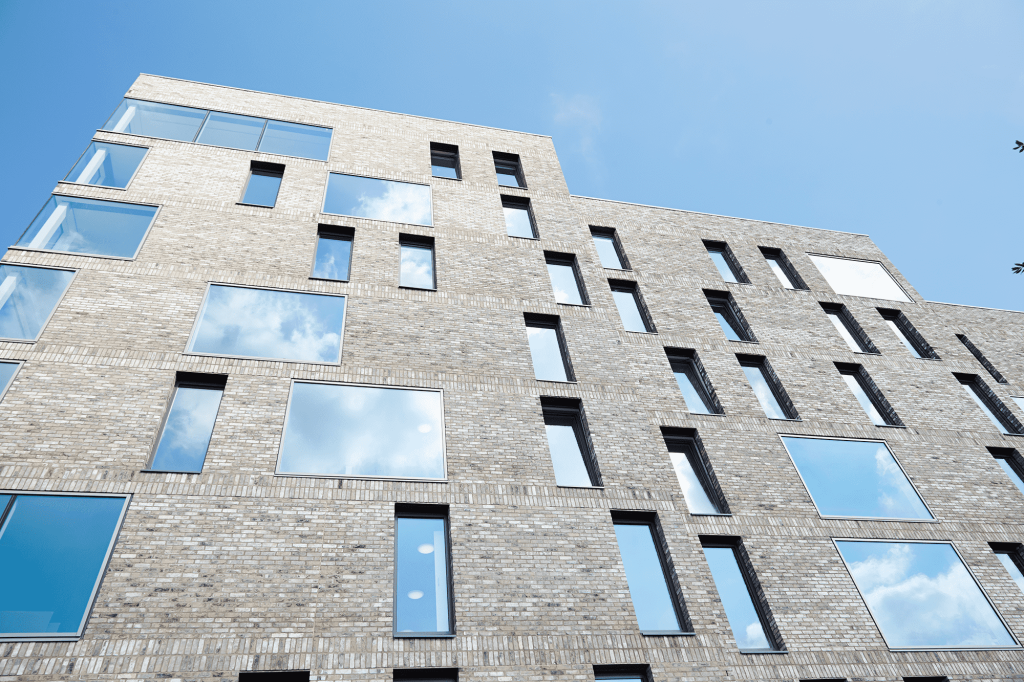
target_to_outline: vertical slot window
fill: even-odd
[[[530,200],[526,198],[506,196],[501,197],[508,236],[532,239],[538,238],[530,204]]]
[[[841,304],[827,303],[822,302],[820,305],[839,334],[851,351],[859,353],[878,353],[877,349],[845,305]]]
[[[434,238],[404,234],[399,236],[400,246],[400,287],[430,290],[436,290]]]
[[[759,247],[766,260],[767,264],[784,288],[792,290],[805,290],[809,288],[800,277],[795,268],[781,249],[765,247]]]
[[[542,397],[541,402],[550,455],[557,485],[565,487],[597,487],[602,485],[596,458],[592,446],[581,401],[577,399]]]
[[[637,283],[623,280],[609,280],[614,301],[625,329],[629,331],[649,333],[655,333],[656,330],[641,296]]]
[[[609,269],[630,270],[629,266],[617,234],[616,229],[591,227],[592,237],[603,268]]]
[[[2,400],[13,381],[14,378],[21,366],[21,362],[14,362],[0,361],[0,400]]]
[[[1018,543],[990,543],[991,547],[1011,578],[1022,592],[1024,592],[1024,546]]]
[[[987,447],[989,451],[1006,474],[1023,495],[1024,493],[1024,459],[1017,450],[1011,448]]]
[[[449,515],[447,506],[419,505],[396,505],[395,534],[395,593],[394,636],[399,637],[434,637],[454,634],[453,605],[450,572],[451,565]]]
[[[354,237],[354,229],[346,227],[326,225],[319,225],[318,234],[312,278],[340,281],[348,281],[350,277],[351,260]]]
[[[493,152],[493,157],[498,184],[502,186],[517,188],[526,188],[526,184],[525,177],[523,173],[519,155],[499,152]]]
[[[877,308],[879,313],[896,336],[907,349],[915,358],[940,359],[937,354],[914,327],[905,314],[898,310]]]
[[[966,392],[992,423],[1004,434],[1024,434],[1024,427],[991,390],[977,375],[972,375],[953,373]]]
[[[430,147],[432,176],[437,177],[459,180],[461,179],[461,170],[458,146],[454,145],[430,142]]]
[[[280,164],[252,161],[250,172],[240,204],[271,208],[275,206],[283,177],[285,166]]]
[[[575,380],[572,370],[567,347],[562,330],[559,317],[555,316],[530,314],[524,316],[535,376],[537,380],[568,382]]]
[[[718,292],[705,290],[704,292],[714,315],[727,339],[733,341],[757,342],[753,333],[731,295],[727,292]]]
[[[955,334],[958,339],[998,383],[1008,384],[1006,379],[1001,374],[984,355],[970,340],[966,335],[960,334]]]
[[[166,472],[200,473],[204,465],[220,405],[226,385],[227,376],[178,372],[170,404],[148,470]]]
[[[137,171],[148,151],[147,148],[97,141],[93,141],[65,179],[65,182],[125,189]]]
[[[734,283],[749,283],[749,280],[729,246],[724,242],[704,240],[704,244],[712,261],[716,267],[724,281]]]
[[[720,414],[724,412],[708,376],[694,349],[666,349],[666,353],[687,408],[690,413],[701,414]]]
[[[903,426],[900,419],[861,364],[834,363],[837,369],[845,382],[873,424],[877,426]]]
[[[569,305],[588,305],[589,301],[586,294],[576,257],[571,254],[561,254],[549,252],[545,252],[545,257],[548,273],[551,281],[556,302]]]
[[[738,355],[737,358],[754,393],[766,416],[771,419],[786,419],[797,420],[798,416],[780,381],[768,362],[766,358],[757,356],[744,356]]]
[[[701,442],[695,430],[662,427],[662,433],[688,509],[691,514],[711,515],[728,514],[728,508],[718,482],[713,472]]]
[[[783,649],[764,599],[758,582],[740,539],[731,537],[700,536],[703,551],[736,642],[741,651],[777,651]]]

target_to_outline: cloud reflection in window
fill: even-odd
[[[432,226],[431,188],[426,185],[331,173],[328,181],[323,212],[385,221]]]

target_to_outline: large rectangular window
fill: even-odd
[[[575,255],[549,252],[545,251],[544,255],[556,302],[569,305],[588,305],[589,302]]]
[[[283,164],[278,164],[255,161],[251,161],[251,170],[241,200],[242,204],[271,208],[275,206],[282,181],[285,168]]]
[[[841,304],[820,302],[820,305],[839,334],[851,351],[858,353],[878,353],[877,349],[845,305]]]
[[[761,246],[759,249],[764,256],[768,265],[779,281],[784,288],[792,290],[796,289],[803,290],[809,289],[799,275],[796,269],[781,249]]]
[[[1017,648],[1017,643],[951,544],[946,542],[880,541],[868,540],[836,540],[835,544],[881,633],[890,649],[952,649]]]
[[[749,383],[758,401],[768,418],[775,419],[799,419],[798,415],[794,407],[777,376],[771,367],[766,358],[758,356],[737,355],[738,360]]]
[[[694,429],[682,429],[662,426],[661,431],[690,514],[729,514],[728,506],[699,437]]]
[[[675,635],[692,633],[692,627],[683,607],[682,597],[665,540],[656,514],[652,512],[613,511],[612,516],[618,546],[639,628],[643,635]]]
[[[88,615],[94,602],[128,504],[130,496],[15,493],[0,493],[0,586],[0,641],[69,641],[82,637]]]
[[[324,213],[401,223],[432,226],[431,187],[426,185],[335,173],[329,173],[323,208]]]
[[[418,478],[440,480],[445,479],[444,416],[441,390],[313,383],[295,380],[291,391],[277,469],[277,474],[322,477],[395,478]]]
[[[703,290],[714,315],[727,339],[733,341],[756,342],[756,338],[730,293],[724,292]]]
[[[197,473],[202,471],[227,379],[227,375],[202,374],[178,371],[171,400],[148,470],[155,471]]]
[[[729,246],[724,242],[704,240],[704,244],[712,261],[724,281],[735,283],[749,283],[749,280]]]
[[[695,350],[666,348],[666,353],[684,400],[686,406],[689,412],[699,414],[720,414],[724,412],[708,376],[703,367]]]
[[[834,363],[842,378],[874,425],[881,426],[904,426],[898,416],[865,369],[861,365],[845,363]]]
[[[449,515],[447,506],[397,504],[395,511],[395,582],[394,637],[434,637],[454,634],[454,613],[452,593]]]
[[[550,381],[575,381],[567,347],[561,327],[560,319],[556,316],[525,313],[524,316],[532,360],[536,379]]]
[[[656,330],[646,306],[640,293],[638,283],[624,280],[609,280],[612,295],[624,327],[628,331],[651,333],[655,334]]]
[[[174,105],[130,99],[124,99],[101,129],[121,133],[180,141],[193,142],[208,113],[204,110]]]
[[[608,269],[618,269],[629,270],[630,268],[616,230],[612,228],[595,227],[591,226],[592,236],[602,267]]]
[[[187,347],[189,353],[335,364],[340,363],[342,337],[346,300],[344,296],[246,287],[211,283]]]
[[[159,207],[155,206],[53,195],[23,234],[16,245],[21,247],[87,255],[105,256],[130,259],[135,257],[157,214]]]
[[[460,165],[459,150],[457,146],[447,144],[430,142],[430,147],[432,176],[458,180],[461,179],[461,170]]]
[[[216,112],[210,112],[205,121],[196,140],[197,143],[250,151],[254,151],[258,145],[265,123],[265,119],[241,115]]]
[[[581,401],[577,399],[548,397],[540,397],[549,449],[557,485],[568,487],[591,487],[602,485],[596,458],[592,446]]]
[[[979,376],[973,375],[954,373],[954,375],[965,391],[991,422],[1004,434],[1024,434],[1024,427],[1020,422],[1005,406]]]
[[[911,323],[904,313],[898,310],[878,308],[877,310],[900,341],[915,358],[940,359],[937,354]]]
[[[970,340],[965,334],[955,334],[958,339],[998,383],[1008,383],[1004,377],[975,345]]]
[[[703,551],[738,648],[743,652],[772,651],[784,650],[770,614],[759,583],[740,539],[735,537],[700,536]]]
[[[430,237],[403,234],[399,236],[400,248],[400,278],[399,283],[401,287],[429,290],[436,290],[434,239]]]
[[[508,236],[532,239],[538,238],[529,198],[514,197],[502,195],[501,200],[505,219],[506,229]]]
[[[312,274],[312,278],[340,281],[348,281],[350,277],[350,272],[354,235],[354,230],[349,227],[326,225],[319,225],[317,243]]]
[[[932,516],[891,452],[884,442],[783,436],[782,440],[794,463],[820,515],[824,517],[837,517],[900,520],[932,520]]]
[[[27,341],[36,341],[70,284],[75,275],[74,271],[4,264],[0,264],[0,339]]]
[[[526,188],[526,183],[519,155],[499,152],[492,152],[493,156],[498,184],[502,186],[521,188]]]
[[[992,447],[987,447],[989,451],[1009,478],[1023,495],[1024,493],[1024,459],[1017,450],[1012,448]]]
[[[144,158],[148,152],[148,148],[97,141],[92,141],[85,152],[65,179],[65,182],[114,188],[125,189],[135,175]]]
[[[1003,565],[1010,577],[1016,584],[1019,589],[1024,593],[1024,546],[1018,543],[989,543],[997,557]]]
[[[860,260],[840,257],[808,254],[811,260],[837,294],[908,302],[912,302],[907,294],[880,262]]]

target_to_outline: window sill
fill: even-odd
[[[726,416],[724,412],[720,413],[710,412],[692,412],[691,410],[688,414],[696,416],[709,416],[722,417]]]
[[[513,235],[507,234],[507,236],[511,238],[528,240],[535,241],[540,241],[540,237],[526,237],[517,235]]]
[[[236,202],[236,206],[252,207],[257,208],[269,209],[273,209],[274,205],[269,206],[263,205],[254,204],[250,204],[242,202]]]
[[[277,478],[312,478],[328,480],[360,480],[383,481],[415,482],[418,483],[436,483],[449,484],[449,479],[443,478],[404,477],[394,476],[350,475],[335,475],[312,473],[280,472],[275,471],[273,476]]]
[[[351,281],[348,279],[343,279],[345,280],[337,279],[319,277],[311,276],[307,279],[318,281],[335,282],[348,283]]]
[[[661,637],[690,636],[695,636],[696,632],[667,631],[641,631],[641,635],[645,637],[652,637],[656,636]]]
[[[565,303],[556,301],[556,305],[568,306],[582,308],[591,308],[593,304],[583,304]]]
[[[128,187],[119,187],[100,185],[80,183],[64,180],[60,180],[57,184],[65,184],[80,187],[88,187],[104,189],[109,189],[123,191],[127,191]]]
[[[281,362],[299,364],[303,364],[327,366],[341,366],[340,360],[336,362],[328,362],[304,360],[299,360],[287,358],[274,358],[258,356],[247,356],[231,355],[211,353],[202,353],[190,351],[186,351],[181,354],[185,356],[206,357],[214,357],[245,360],[249,360],[273,362]]]
[[[731,517],[734,516],[730,513],[695,513],[691,512],[689,516],[708,517]]]
[[[611,268],[604,266],[602,266],[604,270],[610,270],[620,272],[626,272],[633,273],[634,271],[630,268]]]
[[[393,638],[405,638],[442,639],[448,639],[455,638],[455,633],[410,633],[402,632],[400,633],[393,633]]]
[[[909,428],[904,425],[899,425],[883,424],[881,425],[875,424],[875,428],[885,428],[904,429]]]
[[[920,360],[937,361],[942,361],[942,358],[922,357],[918,358],[913,358],[916,359]]]
[[[8,250],[13,250],[44,253],[51,253],[65,255],[126,261],[134,261],[137,256],[137,251],[135,256],[129,257],[114,256],[101,254],[95,254],[61,251],[50,249],[41,249],[15,245],[8,246]],[[70,270],[70,268],[64,267],[53,268],[49,266],[30,266],[33,267],[40,267],[48,269],[57,269]],[[19,263],[6,263],[4,264],[17,265],[22,265]],[[67,195],[55,195],[58,196],[69,196]]]
[[[905,523],[933,523],[938,524],[942,522],[940,519],[933,518],[927,519],[911,519],[899,518],[877,517],[834,516],[828,516],[819,514],[819,518],[826,520],[840,520],[863,521],[875,521]]]
[[[504,189],[512,189],[527,190],[530,189],[526,186],[516,186],[508,185],[497,183],[499,188]]]
[[[752,654],[764,654],[773,655],[784,654],[788,654],[789,652],[785,650],[752,649],[739,649],[740,653],[745,655]]]
[[[441,176],[431,175],[432,178],[449,180],[456,181],[462,181],[462,178],[452,178],[444,176]]]
[[[560,380],[540,379],[535,377],[535,381],[541,381],[549,383],[575,385],[579,382],[575,380]]]
[[[765,417],[772,421],[795,422],[802,422],[803,420],[799,418],[779,418]]]
[[[625,329],[624,331],[630,333],[650,335],[658,335],[658,332],[654,331],[642,331]]]
[[[556,488],[569,489],[604,490],[605,486],[601,485],[593,486],[574,486],[560,485],[556,484]]]
[[[864,355],[877,356],[881,356],[881,352],[861,351],[852,351],[856,354]]]
[[[727,339],[727,341],[735,343],[755,344],[759,344],[759,342],[755,340],[748,340],[736,339],[738,340],[731,339]]]
[[[139,471],[142,473],[151,473],[174,474],[188,474],[197,475],[202,473],[202,471],[186,471],[164,470],[160,470],[144,469]]]
[[[407,286],[399,285],[398,289],[402,289],[416,291],[437,291],[437,288],[424,288]]]

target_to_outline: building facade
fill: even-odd
[[[572,196],[549,137],[142,75],[30,226],[0,262],[0,342],[3,595],[0,599],[0,680],[308,679],[323,680],[781,680],[1024,679],[1024,458],[1023,313],[926,302],[867,236]]]

